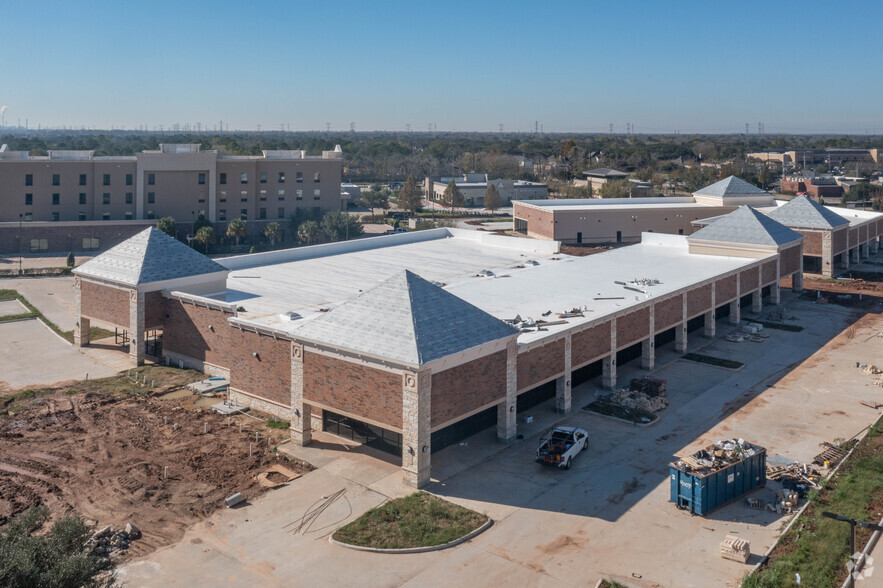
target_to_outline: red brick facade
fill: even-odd
[[[832,255],[836,255],[846,250],[847,248],[847,238],[848,228],[843,228],[832,232]]]
[[[516,220],[523,220],[527,222],[527,231],[529,236],[538,237],[551,240],[554,239],[554,213],[551,211],[541,210],[531,207],[519,206],[517,202],[514,205],[514,217]]]
[[[804,236],[804,255],[821,257],[823,252],[823,238],[825,231],[798,230],[796,228],[795,231]]]
[[[432,375],[431,396],[431,426],[434,427],[453,420],[491,403],[505,399],[506,393],[506,374],[507,352],[504,350]]]
[[[617,318],[617,336],[616,341],[618,350],[622,349],[649,336],[649,307],[644,307],[626,315]]]
[[[312,401],[378,422],[401,430],[403,407],[402,403],[403,391],[402,375],[304,350],[304,397],[307,402]]]
[[[130,321],[130,313],[131,291],[95,283],[85,280],[80,280],[81,304],[81,313],[84,317],[107,322],[125,329],[129,329]]]
[[[729,302],[736,298],[737,294],[737,275],[732,275],[716,281],[715,298],[715,302],[716,306],[720,306],[725,303]]]
[[[687,295],[687,318],[689,319],[708,311],[712,308],[711,301],[711,297],[712,287],[710,283],[706,285],[691,291]]]
[[[796,246],[787,249],[780,252],[780,276],[786,276],[801,270],[802,266],[802,261],[800,251],[800,246]]]
[[[564,337],[555,341],[519,354],[517,360],[517,387],[519,391],[532,388],[564,372]]]
[[[739,276],[740,282],[740,290],[741,296],[744,296],[759,288],[759,274],[757,268],[751,268],[751,269],[740,272]]]
[[[145,329],[157,328],[161,328],[164,320],[165,308],[164,299],[160,291],[145,293]]]
[[[766,285],[777,282],[777,262],[774,260],[766,262],[762,265],[762,285],[766,286]]]
[[[682,322],[683,318],[683,305],[681,296],[676,296],[657,303],[654,310],[654,328],[657,333],[668,329]]]
[[[609,354],[610,350],[610,327],[609,323],[605,323],[571,335],[571,358],[572,368],[575,369],[591,362],[602,356]]]

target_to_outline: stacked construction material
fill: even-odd
[[[668,400],[663,396],[650,396],[645,393],[629,389],[618,389],[611,394],[610,399],[615,404],[632,409],[640,409],[652,413],[658,412],[668,406]]]

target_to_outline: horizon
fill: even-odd
[[[346,2],[331,5],[271,2],[244,9],[234,4],[160,2],[135,6],[101,1],[83,7],[55,1],[36,6],[19,2],[5,8],[0,28],[8,48],[5,78],[14,82],[0,89],[0,127],[57,130],[168,132],[174,124],[192,126],[187,132],[279,132],[369,132],[636,135],[882,135],[883,121],[879,101],[883,80],[873,74],[876,3],[862,1],[849,5],[849,15],[820,2],[780,3],[747,2],[734,7],[692,1],[666,7],[644,0],[602,7],[567,1],[553,11],[539,11],[526,3],[415,5],[397,2],[374,5]]]

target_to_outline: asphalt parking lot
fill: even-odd
[[[736,371],[680,360],[668,346],[658,349],[655,376],[667,379],[671,404],[653,426],[641,428],[582,412],[595,393],[592,381],[574,391],[574,412],[562,419],[553,412],[551,402],[536,407],[532,425],[518,424],[525,439],[509,445],[499,445],[490,429],[433,455],[431,492],[492,516],[496,525],[468,543],[444,552],[405,556],[379,556],[332,547],[324,538],[336,528],[386,498],[402,494],[397,465],[357,448],[345,448],[328,435],[323,449],[292,450],[296,455],[313,460],[319,469],[237,511],[222,511],[192,529],[182,542],[124,567],[120,578],[129,586],[187,585],[207,581],[226,585],[340,584],[382,586],[519,585],[584,586],[606,576],[633,586],[734,586],[773,542],[786,518],[772,513],[746,509],[739,500],[703,518],[678,510],[669,500],[668,465],[677,454],[694,451],[720,438],[741,437],[768,448],[769,454],[810,462],[821,441],[852,437],[877,417],[878,412],[859,404],[859,400],[881,399],[883,392],[853,365],[883,358],[883,319],[879,313],[859,317],[854,310],[793,300],[789,294],[785,312],[805,328],[801,333],[769,330],[770,337],[762,343],[731,343],[722,338],[731,328],[719,323],[718,338],[711,343],[694,334],[690,349],[743,361],[747,365]],[[590,432],[591,451],[578,457],[571,471],[550,469],[533,462],[536,440],[556,422],[584,427]],[[322,532],[296,536],[278,529],[341,488],[352,498],[344,510],[316,521],[313,528]],[[727,533],[751,540],[752,558],[747,565],[719,558],[718,545]],[[620,367],[621,381],[645,373],[633,362]],[[751,495],[770,499],[776,485],[772,483]]]

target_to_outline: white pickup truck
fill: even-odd
[[[575,456],[588,447],[588,434],[583,428],[561,426],[552,430],[547,438],[543,439],[537,451],[537,462],[556,466],[560,468],[569,469]]]

